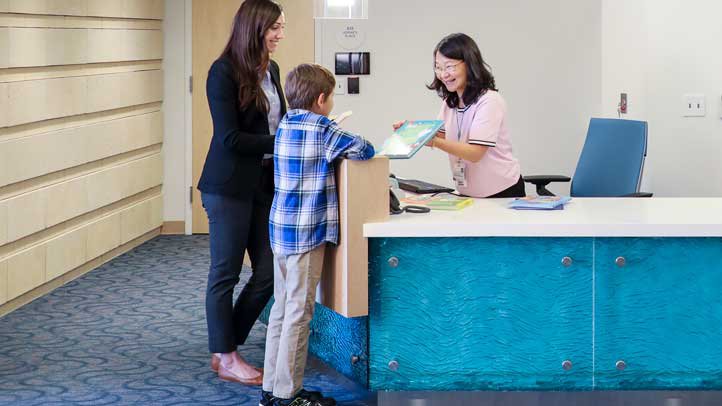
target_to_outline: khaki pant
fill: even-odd
[[[275,256],[274,261],[274,296],[275,302],[270,313],[267,331],[264,370],[263,390],[272,391],[274,396],[284,398],[291,398],[301,389],[308,350],[309,326],[314,312],[316,291],[322,271],[325,248],[324,244],[307,253],[287,256]]]

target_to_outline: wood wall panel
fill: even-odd
[[[163,55],[163,32],[156,30],[125,30],[123,40],[124,52],[122,60],[147,60],[162,59]]]
[[[87,0],[88,10],[88,15],[95,16],[102,16],[125,17],[126,13],[124,5],[125,0]]]
[[[91,175],[88,179],[88,187],[89,209],[94,210],[156,186],[162,183],[162,172],[158,166],[162,166],[162,158],[160,154],[157,154],[148,158],[142,159]],[[159,172],[148,172],[154,170]]]
[[[162,223],[162,194],[163,168],[161,150],[164,129],[161,108],[163,92],[163,26],[164,0],[0,0],[0,310],[11,311],[65,283],[107,260],[120,250],[126,249],[157,234]]]
[[[118,18],[151,19],[159,20],[163,18],[164,10],[163,0],[0,0],[0,12],[62,16],[114,17]]]
[[[0,305],[8,301],[8,288],[7,267],[7,262],[0,259]]]
[[[160,209],[162,205],[162,197],[158,196],[136,205],[122,212],[120,217],[121,233],[121,244],[126,243],[144,234],[147,230],[148,224],[158,227],[162,226],[162,213]]]
[[[75,77],[29,81],[14,82],[8,83],[7,125],[13,126],[57,118],[77,115],[155,102],[162,100],[163,85],[162,71],[152,70],[83,77]]]
[[[78,267],[87,262],[86,256],[87,248],[87,228],[78,228],[60,237],[51,240],[47,242],[46,255],[46,282],[56,278]]]
[[[88,31],[84,29],[58,29],[36,28],[8,28],[8,34],[9,48],[8,67],[27,67],[74,64],[81,64],[88,62]]]
[[[8,229],[8,224],[7,213],[8,215],[7,206],[7,202],[0,201],[0,246],[4,245],[8,241],[8,237],[7,233]]]
[[[75,106],[82,106],[87,101],[86,88],[87,79],[80,77],[66,78],[8,83],[8,114],[7,125],[11,126],[84,113],[86,109],[79,108],[73,112],[71,108]],[[65,91],[69,94],[54,93]]]
[[[107,17],[62,16],[64,17],[41,15],[13,14],[5,14],[0,12],[0,26],[12,28],[50,28],[73,29],[120,29],[143,30],[162,30],[162,21],[155,20],[130,19]]]
[[[46,279],[45,274],[46,247],[43,245],[33,247],[12,256],[7,259],[8,285],[8,299],[12,299],[44,283]]]
[[[154,112],[147,114],[143,114],[76,127],[0,142],[0,187],[91,162],[161,143],[163,134],[162,112]],[[34,156],[34,160],[27,160],[27,156]]]
[[[162,100],[163,84],[161,71],[154,70],[104,75],[100,75],[88,77],[88,112],[108,110],[158,101]]]
[[[145,158],[139,159],[95,172],[88,175],[33,191],[7,200],[7,242],[15,241],[81,215],[101,208],[162,184],[162,155],[158,153]]]
[[[0,69],[9,67],[9,28],[0,27]],[[0,127],[2,123],[0,120]]]
[[[81,177],[60,183],[46,189],[45,207],[46,227],[50,227],[86,213],[89,212],[88,196],[89,192],[88,187],[88,177]]]
[[[6,269],[7,279],[5,301],[11,300],[31,290],[65,274],[100,256],[121,246],[121,232],[125,237],[123,244],[159,228],[162,223],[162,195],[158,194],[129,207],[126,207],[98,220],[70,230],[49,240],[33,245],[29,248],[0,259],[0,281],[2,281],[2,270]],[[5,292],[0,291],[0,296]]]
[[[125,0],[125,18],[138,18],[161,19],[164,17],[164,0]]]
[[[163,35],[161,31],[157,30],[138,30],[94,29],[88,31],[88,52],[89,58],[83,63],[97,63],[123,61],[155,60],[162,59],[163,53]]]
[[[88,16],[111,17],[134,18],[141,19],[162,19],[164,14],[164,7],[163,0],[88,0]]]
[[[82,139],[86,142],[88,149],[88,162],[157,144],[162,142],[163,130],[163,120],[161,112],[154,112],[149,114],[145,114],[101,123],[92,126],[82,127],[83,135]]]
[[[9,0],[9,7],[8,11],[12,13],[33,14],[62,15],[78,15],[82,16],[87,14],[87,0]]]
[[[104,217],[88,225],[87,240],[87,259],[92,260],[117,247],[120,246],[120,214],[119,213]]]
[[[14,198],[7,200],[8,216],[8,241],[11,242],[45,229],[45,190],[41,189],[30,193],[24,194]]]
[[[0,128],[7,126],[8,120],[9,101],[8,88],[8,83],[0,83]],[[2,179],[2,174],[0,174],[0,182]]]

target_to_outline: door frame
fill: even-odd
[[[184,14],[185,18],[184,27],[184,77],[187,78],[187,85],[184,100],[185,132],[184,130],[185,152],[185,169],[184,167],[185,190],[190,191],[184,196],[185,217],[185,235],[192,235],[193,231],[193,218],[192,203],[193,177],[192,166],[193,168],[193,127],[192,94],[190,86],[192,74],[192,0],[184,0]]]

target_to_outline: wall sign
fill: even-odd
[[[362,45],[365,38],[364,33],[358,25],[354,24],[349,24],[342,27],[336,35],[336,39],[339,46],[343,48],[348,50],[357,49]]]

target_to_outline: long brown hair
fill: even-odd
[[[244,110],[253,105],[260,111],[268,112],[268,101],[261,87],[261,82],[270,62],[270,57],[265,45],[264,37],[266,32],[278,19],[283,11],[280,5],[270,0],[245,0],[239,8],[235,16],[231,35],[221,57],[228,57],[231,61],[237,76],[239,87],[238,98],[240,109]]]

